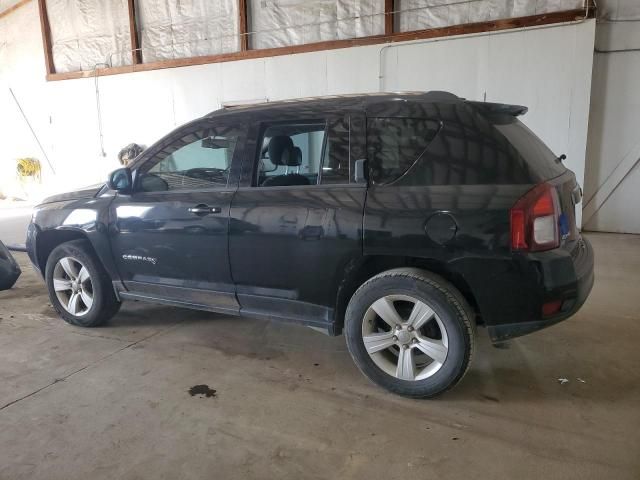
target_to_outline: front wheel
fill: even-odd
[[[94,327],[100,325],[113,316],[118,311],[120,304],[116,298],[109,278],[86,241],[78,240],[61,244],[52,251],[47,261],[45,272],[45,279],[52,305],[61,317],[70,324],[85,327]]]
[[[345,332],[349,351],[359,369],[373,382],[397,394],[417,398],[434,396],[454,386],[467,371],[472,355],[474,343],[473,313],[458,290],[439,276],[417,269],[404,268],[387,271],[375,276],[363,284],[356,292],[349,303],[345,317]]]

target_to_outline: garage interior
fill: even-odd
[[[0,240],[11,247],[23,273],[13,288],[0,292],[0,479],[149,478],[591,478],[640,479],[640,290],[640,167],[640,143],[636,132],[640,116],[640,6],[635,0],[466,0],[315,0],[311,1],[205,0],[0,0]],[[578,224],[595,249],[595,286],[585,306],[570,320],[494,348],[483,328],[477,330],[477,355],[459,386],[434,400],[413,400],[395,396],[368,382],[351,362],[343,337],[330,337],[301,326],[130,302],[103,328],[83,329],[67,325],[52,309],[45,286],[22,250],[32,207],[49,195],[104,182],[109,172],[123,165],[117,156],[127,144],[148,146],[177,126],[221,107],[327,95],[444,89],[467,99],[525,105],[530,109],[522,119],[574,171],[585,196],[577,208]]]

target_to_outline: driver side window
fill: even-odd
[[[149,192],[203,189],[226,187],[228,182],[229,173],[235,149],[239,136],[239,128],[220,126],[216,127],[208,126],[192,131],[169,143],[141,168],[138,186],[140,191]]]

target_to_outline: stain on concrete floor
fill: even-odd
[[[188,390],[189,394],[193,397],[195,396],[211,398],[216,396],[216,390],[212,389],[206,384],[199,384],[201,385],[196,385],[192,387]]]

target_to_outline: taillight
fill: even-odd
[[[510,211],[511,231],[511,250],[536,251],[548,250],[559,247],[558,219],[560,214],[558,197],[555,188],[549,184],[543,183],[533,188],[517,201]]]

